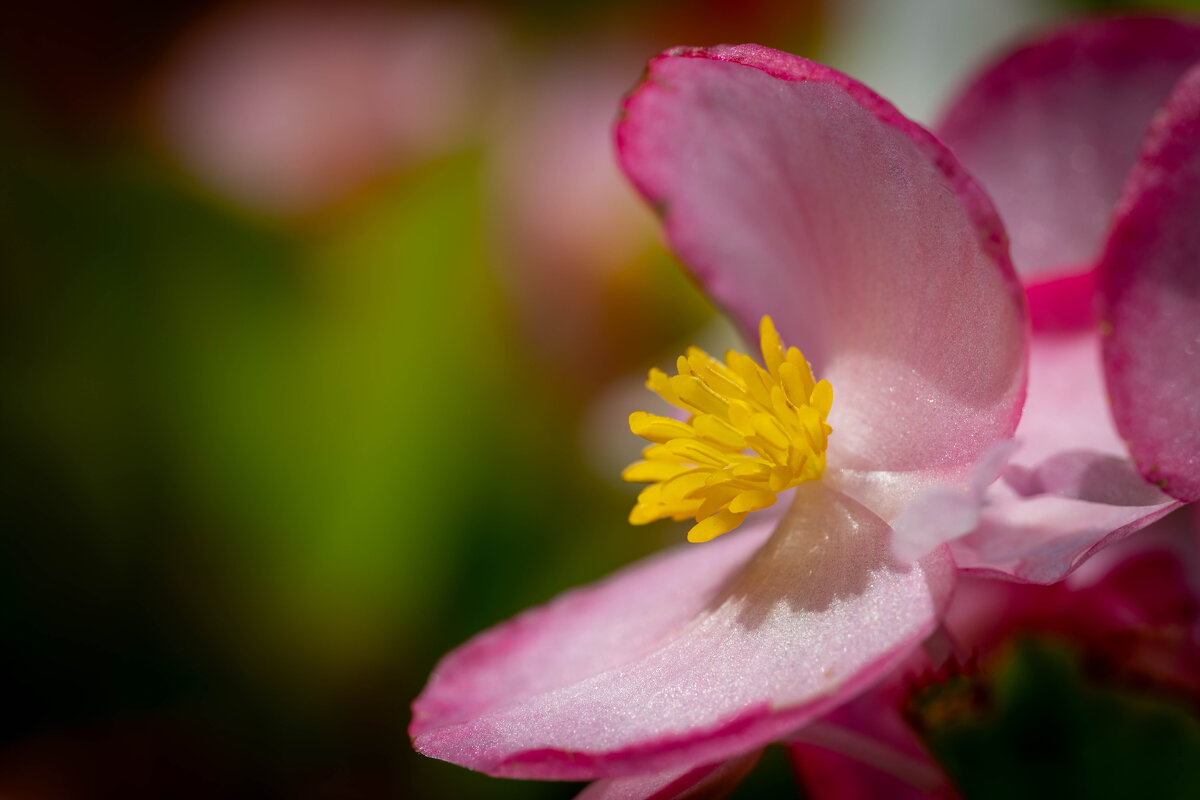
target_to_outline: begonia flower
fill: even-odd
[[[628,99],[617,133],[622,166],[663,218],[670,244],[708,293],[746,331],[761,325],[762,367],[735,353],[723,365],[697,351],[681,358],[677,377],[653,372],[649,384],[692,415],[685,421],[635,415],[630,424],[656,442],[629,477],[653,483],[632,518],[696,516],[692,539],[716,541],[668,552],[485,632],[444,659],[415,703],[411,732],[417,750],[495,775],[556,779],[606,778],[590,790],[600,796],[654,796],[722,774],[719,761],[744,757],[828,714],[901,665],[937,627],[956,577],[949,541],[975,530],[953,547],[967,567],[1031,580],[1067,573],[1095,546],[1148,523],[1179,503],[1120,465],[1119,438],[1106,458],[1096,457],[1091,416],[1053,420],[1052,359],[1041,354],[1040,411],[1025,433],[1051,430],[1025,444],[1021,460],[1005,470],[1005,487],[991,485],[1011,450],[1024,396],[1027,319],[1023,291],[1009,263],[1006,234],[986,194],[946,147],[864,86],[824,66],[756,46],[672,50],[651,62],[645,79]],[[794,490],[787,508],[735,531],[745,512],[766,506],[784,489]],[[1104,507],[1075,518],[1054,502],[1061,499]],[[1031,514],[1030,548],[1013,549],[1023,514]],[[805,401],[831,428],[823,449]],[[1102,403],[1098,382],[1080,386],[1081,402]],[[763,464],[735,459],[741,441]],[[830,383],[832,399],[816,393],[818,377]],[[802,345],[810,364],[779,343]]]
[[[737,370],[760,380],[769,406],[710,424],[771,428],[803,398],[828,409],[829,435],[824,468],[796,487],[787,510],[710,542],[666,553],[483,634],[443,660],[415,705],[411,733],[417,750],[496,775],[557,779],[580,779],[691,770],[757,749],[854,695],[917,647],[934,629],[952,588],[955,568],[945,547],[934,543],[909,564],[893,555],[891,522],[937,486],[969,484],[979,472],[993,472],[994,450],[1016,427],[1024,385],[1025,314],[1020,287],[1008,261],[1004,233],[987,199],[942,144],[861,84],[821,65],[756,46],[670,52],[652,62],[645,80],[628,99],[617,135],[624,169],[665,218],[669,242],[715,299],[750,330],[768,315],[779,330],[763,327],[764,366]],[[813,380],[782,367],[808,366],[775,338],[803,345],[817,376],[833,387],[831,405]],[[739,389],[724,387],[725,399],[703,412],[714,418]],[[792,484],[765,480],[770,492]]]
[[[1184,74],[1200,60],[1200,25],[1171,19],[1111,19],[1075,25],[1017,48],[984,71],[950,104],[936,132],[994,199],[1011,239],[1013,261],[1026,286],[1033,329],[1028,396],[1016,437],[1021,442],[1001,480],[991,487],[979,530],[951,546],[963,569],[1039,583],[1058,581],[1097,550],[1200,496],[1200,227],[1195,224],[1200,208],[1199,74]]]

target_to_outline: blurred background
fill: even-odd
[[[0,798],[183,797],[568,797],[578,787],[492,780],[412,753],[405,731],[411,702],[440,655],[482,628],[681,538],[671,525],[631,528],[625,520],[637,488],[620,484],[618,470],[640,452],[624,418],[642,405],[644,372],[693,341],[720,349],[733,336],[662,248],[653,219],[615,169],[609,128],[648,57],[671,45],[753,41],[823,60],[869,83],[917,120],[928,121],[951,87],[1002,42],[1072,14],[1150,7],[1150,3],[813,0],[641,2],[169,2],[41,0],[9,6],[0,30],[0,465]],[[787,769],[777,764],[745,792],[766,791]]]

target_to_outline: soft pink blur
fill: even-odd
[[[289,215],[314,211],[335,202],[375,177],[446,152],[463,143],[477,121],[499,43],[496,29],[485,17],[463,8],[436,10],[353,3],[345,5],[263,5],[236,9],[197,29],[165,69],[158,92],[156,112],[166,144],[196,177],[230,199],[262,213]]]

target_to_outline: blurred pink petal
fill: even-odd
[[[236,10],[220,17],[181,47],[161,80],[157,112],[167,144],[197,177],[234,201],[268,213],[288,215],[313,211],[336,201],[368,181],[461,144],[484,95],[482,89],[497,47],[496,34],[487,20],[463,10],[433,11],[354,3],[347,5],[268,5]]]
[[[708,50],[677,50],[651,61],[647,79],[630,97],[617,132],[621,161],[637,186],[663,215],[670,244],[713,298],[749,331],[763,314],[773,315],[785,340],[796,343],[839,394],[830,421],[839,434],[831,441],[830,462],[844,467],[901,470],[969,464],[990,445],[1014,430],[1023,386],[1023,302],[1005,252],[1003,231],[985,196],[936,140],[867,88],[833,70],[787,54],[749,45]]]
[[[660,773],[641,774],[625,778],[611,778],[593,782],[578,796],[578,800],[718,800],[729,795],[758,762],[762,751],[753,751],[724,762],[687,769],[678,769]]]
[[[899,706],[877,704],[873,694],[869,705],[858,700],[850,705],[868,709],[870,717],[857,716],[854,727],[824,721],[816,722],[798,732],[787,745],[794,768],[805,788],[805,796],[814,800],[872,800],[879,798],[902,800],[950,800],[959,797],[953,786],[933,760],[919,745],[914,734],[900,717]],[[883,721],[889,722],[888,730],[880,730]]]
[[[1200,58],[1200,26],[1176,19],[1114,19],[1086,22],[1023,45],[984,70],[951,104],[936,132],[992,196],[1011,238],[1013,262],[1024,275],[1085,271],[1097,258],[1113,209],[1149,121],[1181,75]]]
[[[1143,476],[1177,499],[1191,502],[1200,499],[1200,223],[1200,71],[1197,67],[1181,81],[1153,123],[1126,187],[1101,264],[1099,285],[1107,334],[1103,339],[1105,371],[1116,422]]]
[[[914,676],[930,674],[934,667],[928,651],[936,649],[927,644],[925,648],[915,651],[890,674],[862,695],[836,709],[818,721],[796,732],[787,742],[793,766],[808,796],[816,800],[867,800],[884,797],[902,800],[922,798],[949,800],[958,796],[950,781],[921,743],[902,714],[911,693],[910,684]],[[940,641],[946,638],[940,631],[931,639]]]
[[[619,313],[622,308],[637,306],[639,281],[631,278],[656,236],[653,216],[630,188],[612,157],[611,128],[615,100],[628,90],[629,77],[644,65],[646,50],[624,41],[571,41],[525,67],[496,121],[491,172],[493,233],[502,282],[513,298],[530,347],[585,391],[611,379],[614,372],[628,367],[629,352],[646,345],[634,313]],[[584,349],[590,354],[586,361],[577,357]]]

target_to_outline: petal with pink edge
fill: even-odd
[[[900,470],[968,463],[1016,426],[1023,384],[1023,299],[1007,258],[1004,233],[988,200],[943,146],[866,87],[826,67],[760,46],[674,50],[650,62],[646,78],[628,99],[616,133],[621,163],[639,190],[663,215],[669,243],[713,298],[730,311],[745,331],[755,331],[760,317],[770,313],[786,342],[799,347],[834,388],[830,458],[849,468]]]
[[[1113,209],[1149,122],[1180,76],[1200,58],[1200,26],[1179,20],[1126,18],[1087,22],[1058,32],[1017,49],[981,72],[949,106],[936,132],[992,196],[1011,238],[1013,260],[1023,276],[1086,269],[1098,254]]]
[[[1172,496],[1185,501],[1200,501],[1200,223],[1200,71],[1200,66],[1183,78],[1154,122],[1126,188],[1099,269],[1099,286],[1106,334],[1103,338],[1104,366],[1116,424],[1142,474]]]
[[[845,754],[829,745],[797,742],[789,745],[789,755],[794,769],[802,779],[806,797],[812,800],[871,800],[876,797],[891,800],[954,800],[959,797],[947,779],[934,787],[917,786],[893,773]],[[937,774],[931,757],[926,757],[927,763],[921,764],[914,759],[911,767],[923,766],[932,774]]]
[[[415,704],[411,733],[418,751],[499,776],[552,779],[591,779],[688,768],[724,760],[765,745],[856,694],[910,652],[933,628],[953,586],[953,565],[944,547],[914,565],[900,566],[891,558],[888,526],[864,507],[817,482],[798,487],[793,505],[761,548],[761,532],[738,533],[631,568],[591,588],[574,592],[479,637],[445,659]],[[643,623],[648,616],[647,631],[631,644],[624,638]]]
[[[914,651],[908,659],[871,689],[812,724],[797,731],[787,742],[793,765],[809,796],[815,800],[866,800],[870,798],[894,798],[898,800],[958,797],[952,785],[922,744],[903,716],[915,677],[932,673],[934,665],[926,651],[927,647]],[[934,635],[945,644],[945,636]]]
[[[761,751],[757,750],[721,763],[620,778],[609,778],[592,783],[578,796],[577,800],[715,800],[728,796],[753,768],[761,757]]]

